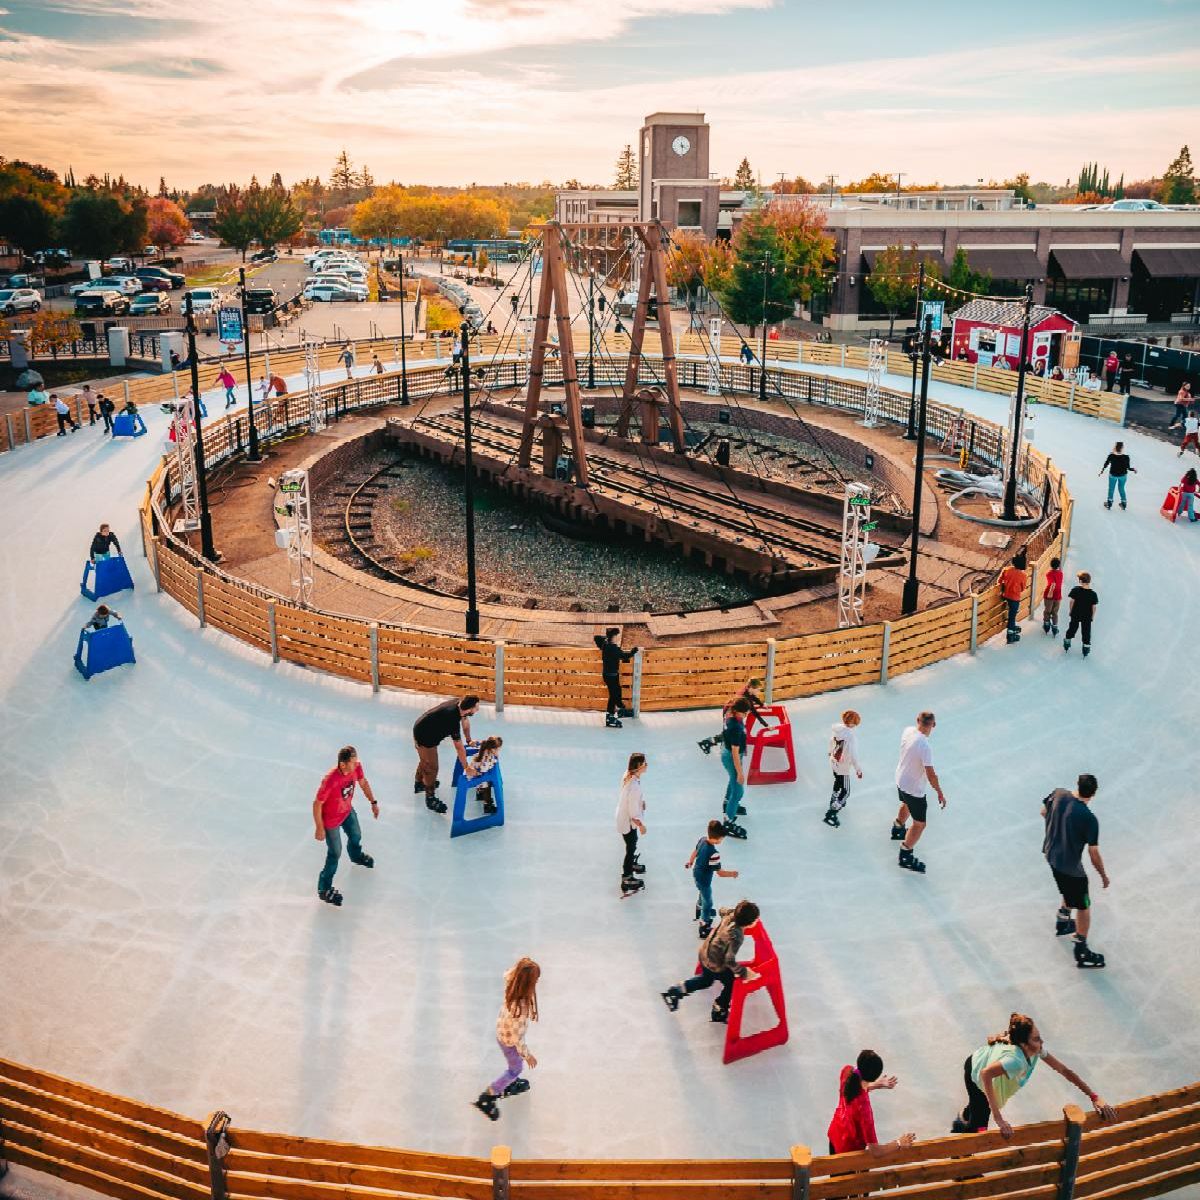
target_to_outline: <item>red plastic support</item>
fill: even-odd
[[[754,942],[754,958],[747,964],[760,977],[751,981],[735,979],[728,1018],[723,1060],[725,1065],[787,1042],[789,1037],[785,1001],[778,959],[768,934],[760,919],[752,931],[747,932]],[[779,1022],[774,1027],[743,1037],[740,1032],[746,996],[764,987],[771,1000]]]
[[[760,705],[759,712],[774,719],[770,725],[760,721],[752,710],[747,719],[747,739],[751,748],[750,765],[746,776],[748,785],[794,782],[797,778],[797,771],[790,719],[786,709],[783,705]],[[764,752],[769,749],[782,749],[786,757],[786,766],[777,770],[763,770],[761,765]]]

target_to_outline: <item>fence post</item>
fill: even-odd
[[[1060,1166],[1057,1194],[1057,1200],[1073,1200],[1079,1161],[1084,1114],[1077,1105],[1066,1105],[1063,1110],[1065,1123],[1063,1157]]]
[[[979,601],[979,596],[976,592],[972,597],[970,638],[969,653],[975,654],[977,649],[978,629]]]
[[[810,1192],[810,1174],[812,1158],[811,1150],[807,1147],[800,1145],[791,1146],[792,1177],[791,1182],[791,1200],[809,1200]]]
[[[76,394],[75,401],[75,417],[76,423],[82,425],[83,414],[82,411],[82,400],[80,396]]]
[[[764,693],[764,702],[768,704],[773,703],[773,699],[775,668],[776,642],[774,638],[767,638],[767,645]]]
[[[888,680],[890,648],[891,622],[885,621],[883,625],[883,631],[881,657],[880,684],[886,684]]]
[[[1126,419],[1127,407],[1129,399],[1129,393],[1123,394],[1120,420],[1120,424],[1123,428],[1126,424]]]
[[[268,628],[270,651],[273,663],[277,663],[279,660],[276,615],[276,602],[272,600],[267,603]]]
[[[494,706],[497,714],[504,711],[505,657],[505,643],[502,639],[494,643],[494,687],[495,697]]]
[[[1032,620],[1035,616],[1037,600],[1038,564],[1036,561],[1031,567],[1030,590],[1030,597],[1028,614],[1028,618]]]
[[[130,399],[129,390],[129,386],[127,381],[123,381],[123,386],[124,400],[126,405],[128,404]]]
[[[509,1180],[511,1157],[511,1148],[506,1146],[494,1146],[491,1152],[492,1182],[492,1194],[493,1200],[509,1200]]]
[[[8,449],[10,450],[14,449],[16,444],[14,427],[11,413],[5,415]]]
[[[23,412],[25,436],[25,443],[28,445],[33,443],[33,437],[31,423],[30,411],[27,407]]]
[[[196,568],[197,603],[198,609],[197,614],[201,628],[205,627],[206,623],[205,617],[204,594],[204,572],[202,568]]]
[[[377,622],[371,622],[369,626],[369,636],[371,671],[371,681],[373,691],[378,692],[380,688],[379,655],[378,648],[378,637],[379,627]]]
[[[0,1118],[0,1179],[3,1179],[8,1173],[9,1165],[5,1156],[4,1131],[3,1120]]]
[[[1068,403],[1067,407],[1069,412],[1074,412],[1074,399],[1076,387],[1076,382],[1072,380],[1069,387]]]
[[[210,1193],[212,1200],[227,1200],[228,1193],[224,1160],[230,1149],[227,1134],[231,1119],[228,1114],[222,1111],[216,1111],[210,1115],[206,1123],[205,1137],[210,1186]]]
[[[635,718],[640,716],[642,680],[644,650],[639,648],[634,655],[632,672],[631,701],[632,712]]]
[[[846,345],[842,344],[840,347],[841,356],[840,365],[845,368],[846,364]]]
[[[978,383],[978,379],[979,365],[977,360],[972,366],[972,389],[977,391]]]

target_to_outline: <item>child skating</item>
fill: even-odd
[[[1091,627],[1099,597],[1091,587],[1091,574],[1082,570],[1077,576],[1078,584],[1067,594],[1070,601],[1068,626],[1063,644],[1063,650],[1069,652],[1074,638],[1078,631],[1082,631],[1082,653],[1085,658],[1089,655],[1091,647]]]
[[[1042,599],[1043,607],[1043,631],[1048,635],[1057,636],[1059,631],[1058,618],[1062,595],[1064,575],[1061,569],[1061,561],[1057,556],[1050,560],[1050,567],[1046,575]]]
[[[482,774],[489,770],[497,764],[499,759],[499,752],[503,745],[503,739],[498,736],[490,736],[482,740],[473,759],[473,765],[477,773]],[[497,810],[490,783],[477,785],[476,792],[476,799],[482,802],[485,816],[494,814]]]
[[[823,819],[826,824],[834,828],[840,827],[839,811],[846,806],[849,789],[849,777],[851,770],[860,781],[863,775],[857,756],[856,730],[861,721],[859,713],[854,710],[846,710],[842,715],[841,721],[833,724],[829,750],[829,761],[833,775],[833,785],[829,805]]]
[[[880,1144],[876,1135],[870,1093],[876,1090],[892,1090],[897,1084],[896,1076],[883,1076],[883,1061],[875,1051],[867,1049],[860,1052],[854,1066],[845,1065],[840,1072],[838,1104],[827,1132],[830,1155],[864,1150],[876,1158],[883,1158],[913,1144],[916,1134],[908,1131],[887,1144]]]
[[[968,1103],[952,1124],[951,1133],[967,1133],[984,1131],[993,1117],[999,1131],[1005,1139],[1012,1137],[1012,1127],[1002,1115],[1002,1109],[1030,1079],[1039,1060],[1078,1088],[1090,1101],[1095,1111],[1105,1119],[1115,1119],[1116,1111],[1101,1098],[1072,1070],[1045,1050],[1042,1037],[1032,1017],[1013,1012],[1006,1031],[988,1038],[987,1043],[966,1058],[964,1065],[964,1079]]]
[[[725,722],[728,718],[734,703],[738,700],[744,698],[748,700],[751,706],[750,710],[762,722],[759,710],[762,703],[762,679],[752,676],[722,707],[722,716],[723,728],[715,734],[699,741],[698,746],[706,755],[711,753],[712,748],[722,743]]]
[[[1123,442],[1117,441],[1098,474],[1103,475],[1107,469],[1109,474],[1107,497],[1104,508],[1112,509],[1114,490],[1119,492],[1121,509],[1125,510],[1127,506],[1126,482],[1129,473],[1137,473],[1136,468],[1132,468],[1129,454],[1125,452]]]
[[[529,957],[523,957],[506,973],[504,997],[496,1023],[496,1039],[507,1063],[506,1070],[472,1103],[492,1121],[499,1120],[498,1099],[518,1095],[530,1089],[529,1081],[521,1077],[522,1067],[536,1068],[537,1060],[524,1042],[528,1021],[538,1019],[536,987],[540,977],[540,966]]]
[[[620,885],[622,898],[643,889],[646,885],[640,876],[645,870],[638,860],[637,847],[639,833],[645,836],[646,828],[641,819],[645,810],[645,802],[642,790],[641,779],[648,767],[646,756],[636,751],[629,758],[626,772],[623,777],[616,814],[616,828],[622,839],[624,846]]]
[[[699,934],[700,938],[707,938],[712,930],[712,923],[716,913],[712,897],[712,880],[714,875],[726,878],[738,878],[738,871],[723,869],[719,847],[725,836],[723,824],[719,819],[708,822],[707,835],[697,843],[689,859],[685,864],[685,869],[691,870],[699,894],[694,919],[700,921]]]
[[[699,956],[700,971],[697,975],[672,986],[660,995],[671,1012],[676,1011],[681,1000],[695,991],[708,989],[718,980],[723,988],[711,1010],[710,1020],[715,1023],[726,1023],[735,978],[752,981],[760,977],[748,965],[737,963],[736,958],[746,933],[752,931],[759,918],[758,905],[743,899],[733,909],[725,908],[720,910],[721,921],[702,943]]]
[[[1110,883],[1098,846],[1099,823],[1090,805],[1099,787],[1095,775],[1083,774],[1078,777],[1076,790],[1058,789],[1045,798],[1041,811],[1045,824],[1043,852],[1052,871],[1061,901],[1056,917],[1056,936],[1074,934],[1073,947],[1076,965],[1080,968],[1105,968],[1105,958],[1088,947],[1087,938],[1090,930],[1091,912],[1088,877],[1081,862],[1084,846],[1106,890]]]

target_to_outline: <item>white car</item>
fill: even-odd
[[[7,315],[12,315],[19,311],[39,312],[41,305],[41,296],[36,290],[25,288],[0,289],[0,313]]]
[[[126,296],[139,294],[144,289],[142,280],[133,275],[109,275],[94,281],[88,286],[92,289],[109,290],[115,290]]]
[[[314,302],[364,302],[367,298],[365,292],[357,292],[346,286],[339,285],[335,283],[322,283],[308,286],[303,290],[305,298]]]
[[[336,263],[330,264],[326,262],[319,265],[318,273],[325,276],[334,276],[347,279],[365,286],[367,281],[367,274],[355,265]]]
[[[194,229],[188,236],[188,241],[194,243],[203,242],[205,238],[204,234]]]
[[[194,288],[183,292],[180,298],[180,312],[186,312],[186,302],[189,295],[192,300],[192,313],[207,313],[215,311],[221,304],[221,296],[218,290],[213,288]]]
[[[305,287],[316,286],[337,286],[359,293],[364,296],[368,295],[368,289],[365,283],[361,283],[333,274],[322,274],[308,277],[305,282]]]

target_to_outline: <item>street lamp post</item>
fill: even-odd
[[[220,561],[213,540],[212,523],[208,500],[201,413],[200,408],[200,393],[196,339],[196,326],[190,292],[185,299],[186,330],[193,402],[193,417],[195,433],[195,457],[200,513],[201,552],[203,557],[213,562]]]
[[[403,251],[398,256],[400,280],[400,343],[402,376],[401,385],[401,402],[404,406],[409,404],[409,399],[406,360],[405,331],[405,283]]]
[[[471,415],[471,397],[469,339],[471,330],[468,322],[464,321],[460,326],[463,412],[464,432],[464,490],[467,567],[467,606],[465,631],[468,637],[478,637],[480,628],[480,616],[477,608],[475,542],[473,490],[473,453]]]
[[[927,315],[924,320],[921,335],[921,377],[916,452],[909,573],[904,585],[902,599],[902,615],[910,615],[917,610],[919,586],[917,574],[917,562],[919,542],[925,444],[926,440],[928,388],[931,356],[932,315]]]
[[[1033,284],[1026,285],[1016,393],[1012,428],[1010,433],[1011,449],[1009,476],[1006,485],[1004,498],[1003,519],[1007,521],[1017,520],[1016,505],[1018,482],[1018,471],[1024,398],[1024,391],[1033,298]]]
[[[916,354],[912,360],[912,385],[905,437],[908,441],[916,438],[915,425],[917,394],[917,384],[918,368]],[[919,332],[921,325],[924,281],[925,275],[924,258],[919,263],[918,285],[916,301],[916,317],[915,324]]]
[[[254,403],[251,365],[249,315],[247,310],[246,289],[246,270],[242,266],[239,270],[245,366],[248,395],[248,438],[249,444],[247,462],[262,462],[254,411]]]
[[[589,334],[588,347],[588,390],[594,390],[595,386],[594,355],[594,292],[595,276],[594,269],[589,270],[588,313],[588,330]]]
[[[762,324],[760,362],[759,395],[760,402],[765,403],[766,399],[766,362],[767,340],[767,321],[766,317],[767,301],[767,287],[768,277],[773,271],[772,259],[763,259]]]
[[[444,275],[445,233],[444,229],[438,229],[439,251],[439,273]]]

